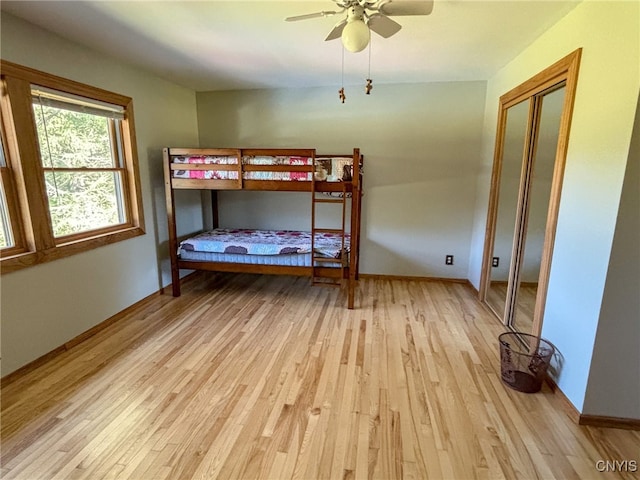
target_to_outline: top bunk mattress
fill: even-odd
[[[311,253],[312,245],[311,232],[284,230],[227,229],[218,228],[197,235],[181,242],[180,247],[181,251],[254,255],[279,255]],[[343,247],[348,253],[350,236],[346,233],[343,245],[340,233],[322,233],[316,233],[313,246],[316,253],[329,258],[340,258]]]

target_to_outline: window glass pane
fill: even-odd
[[[0,248],[5,248],[14,246],[14,243],[11,230],[11,226],[8,211],[4,188],[1,181],[0,183]]]
[[[110,122],[115,121],[104,117],[40,104],[35,98],[33,108],[36,122],[42,165],[49,168],[109,168],[114,167],[110,130]]]
[[[0,248],[5,248],[14,246],[14,242],[11,227],[10,220],[4,187],[2,177],[4,176],[0,176]],[[4,152],[4,147],[0,141],[0,168],[5,168],[6,164]]]
[[[121,188],[121,177],[120,172],[107,171],[97,172],[90,172],[46,171],[45,175],[46,185],[54,234],[57,237],[79,233],[124,223],[123,207],[120,194]]]

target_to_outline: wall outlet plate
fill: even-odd
[[[453,265],[454,261],[454,256],[452,255],[446,255],[445,260],[445,264],[448,265]]]

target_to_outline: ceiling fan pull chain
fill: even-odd
[[[366,95],[370,95],[370,93],[373,88],[371,76],[371,42],[369,43],[369,47],[368,54],[369,52],[368,65],[368,79],[367,77],[366,82],[365,91]]]
[[[344,48],[345,47],[341,48],[342,55],[341,74],[341,87],[339,91],[338,90],[340,101],[341,99],[341,103],[345,103],[346,96],[344,90]]]

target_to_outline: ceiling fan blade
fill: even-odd
[[[378,11],[383,14],[389,16],[401,16],[424,15],[429,15],[433,9],[433,0],[417,1],[400,0],[396,1],[390,0],[388,2],[384,2],[379,6]]]
[[[316,18],[332,16],[341,13],[345,10],[340,11],[323,11],[314,13],[288,17],[284,20],[289,22],[309,19]]]
[[[376,13],[369,16],[368,25],[371,30],[384,38],[388,38],[398,32],[402,28],[401,25],[386,16],[379,13]]]
[[[334,27],[325,39],[325,41],[328,41],[336,39],[341,37],[342,32],[347,23],[347,22],[346,18],[340,22],[334,26]]]

